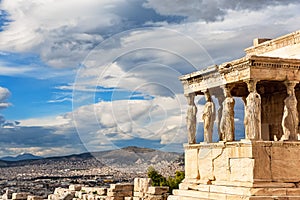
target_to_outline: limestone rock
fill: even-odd
[[[135,178],[134,181],[134,192],[141,192],[146,193],[148,189],[149,186],[151,186],[152,180],[149,178]]]
[[[59,200],[59,195],[57,194],[49,194],[48,196],[48,200]]]
[[[39,196],[29,195],[27,196],[27,200],[43,200],[43,197]]]
[[[111,190],[109,191],[123,191],[125,190],[130,191],[128,190],[132,191],[134,189],[134,185],[132,184],[127,183],[123,184],[125,183],[121,184],[121,183],[119,184],[111,184],[109,189]]]
[[[12,195],[12,199],[15,200],[23,200],[27,199],[27,197],[31,194],[26,192],[21,192],[19,193],[13,193]]]
[[[169,187],[165,186],[158,187],[157,185],[156,187],[154,186],[148,188],[147,194],[156,195],[161,195],[167,193],[169,191]]]
[[[5,200],[12,199],[12,194],[13,192],[11,190],[7,189],[5,193],[5,194],[2,195],[2,200]]]
[[[76,191],[80,191],[82,186],[80,185],[70,185],[69,188],[69,190]]]

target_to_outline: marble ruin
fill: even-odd
[[[185,178],[178,190],[173,190],[173,194],[168,197],[169,200],[235,199],[264,200],[287,199],[300,199],[300,153],[299,130],[299,116],[300,106],[297,102],[300,97],[300,30],[275,39],[255,39],[252,47],[245,49],[246,55],[240,59],[214,66],[189,74],[180,77],[188,103],[187,119],[188,143],[184,145],[185,151]],[[235,118],[234,107],[236,98],[241,99],[244,104],[244,118],[245,138],[239,141],[235,141]],[[193,99],[198,95],[205,95],[206,102],[203,115],[204,142],[196,143],[197,117],[197,108]],[[213,127],[218,129],[219,142],[212,142]]]
[[[48,195],[48,200],[167,200],[168,195],[169,187],[163,186],[151,186],[152,182],[150,178],[135,178],[133,184],[129,183],[125,183],[111,184],[109,188],[101,187],[89,187],[82,185],[69,185],[69,188],[62,188],[60,187],[56,188],[53,194]],[[39,196],[34,196],[27,192],[12,193],[8,190],[0,199],[5,200],[11,199],[12,200],[43,200],[43,198]]]

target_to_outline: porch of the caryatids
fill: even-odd
[[[210,94],[209,91],[205,91],[204,93],[206,101],[205,105],[204,106],[204,111],[202,116],[204,132],[204,142],[208,142],[208,143],[212,142],[212,138],[213,132],[214,123],[216,116],[215,106]]]
[[[220,126],[220,134],[222,141],[233,141],[234,139],[234,129],[235,131],[234,124],[234,109],[235,101],[231,94],[231,87],[230,87],[226,85],[223,88],[223,90],[225,98],[223,102],[222,117],[221,115]]]
[[[249,94],[246,99],[245,110],[244,122],[245,130],[245,137],[246,139],[255,140],[260,140],[261,138],[261,99],[260,94],[257,93],[256,88],[257,80],[250,80],[246,82],[248,88]]]
[[[188,134],[188,143],[191,144],[195,144],[196,142],[196,132],[197,116],[196,118],[197,110],[197,106],[196,106],[194,101],[195,97],[195,93],[191,93],[187,95],[186,96],[188,104],[187,115],[186,119]]]
[[[298,130],[298,126],[299,120],[298,115],[297,104],[297,100],[295,94],[295,87],[298,82],[296,81],[285,81],[285,83],[287,91],[288,96],[285,98],[284,103],[284,109],[283,113],[282,122],[283,134],[280,140],[284,141],[285,140],[297,140]]]

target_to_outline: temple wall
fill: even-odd
[[[276,135],[278,141],[281,137],[283,133],[282,126],[281,124],[283,115],[284,105],[284,100],[287,94],[283,93],[273,93],[275,94],[263,96],[262,94],[261,99],[261,105],[262,113],[261,111],[262,125],[262,131],[263,139],[265,140],[269,140],[273,141],[274,139],[274,135]]]
[[[185,146],[186,163],[186,178],[185,182],[191,182],[191,180],[196,180],[200,183],[220,185],[227,184],[239,186],[248,186],[252,183],[269,182],[296,183],[300,182],[300,167],[296,167],[300,165],[300,143],[296,142],[283,142],[261,141],[259,142],[246,143],[240,142],[229,142],[225,143],[221,142],[212,144],[204,144],[189,145]]]
[[[274,135],[276,135],[278,141],[281,137],[283,133],[282,126],[282,121],[284,106],[284,99],[285,99],[287,95],[285,91],[282,92],[279,92],[266,95],[261,94],[261,107],[262,111],[261,114],[262,130],[263,140],[269,140],[273,141],[274,139]],[[298,102],[298,113],[300,113],[300,90],[295,90],[295,92]]]
[[[186,178],[179,186],[179,190],[173,190],[173,195],[169,196],[168,200],[185,200],[189,199],[199,200],[208,199],[212,200],[227,199],[260,200],[295,199],[300,199],[300,162],[300,143],[291,141],[254,141],[244,140],[239,142],[233,142],[205,143],[185,145],[186,165]]]

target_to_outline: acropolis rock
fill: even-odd
[[[206,68],[180,77],[188,103],[188,131],[187,135],[189,143],[184,145],[185,153],[185,178],[177,190],[173,190],[173,194],[169,196],[167,200],[218,200],[222,199],[265,200],[293,200],[300,199],[300,159],[299,118],[300,105],[298,104],[300,96],[300,30],[274,39],[255,39],[252,47],[245,49],[246,55],[239,59]],[[219,105],[216,105],[217,115],[217,124],[215,132],[219,133],[218,142],[212,142],[210,138],[210,130],[207,122],[215,117],[204,112],[204,128],[203,132],[206,138],[203,142],[194,141],[195,134],[196,114],[193,110],[197,110],[193,101],[196,95],[206,95],[207,107],[214,98]],[[234,108],[238,98],[244,109],[244,115],[237,119],[244,122],[244,132],[238,135],[246,134],[243,139],[237,140],[235,127],[237,118]]]

